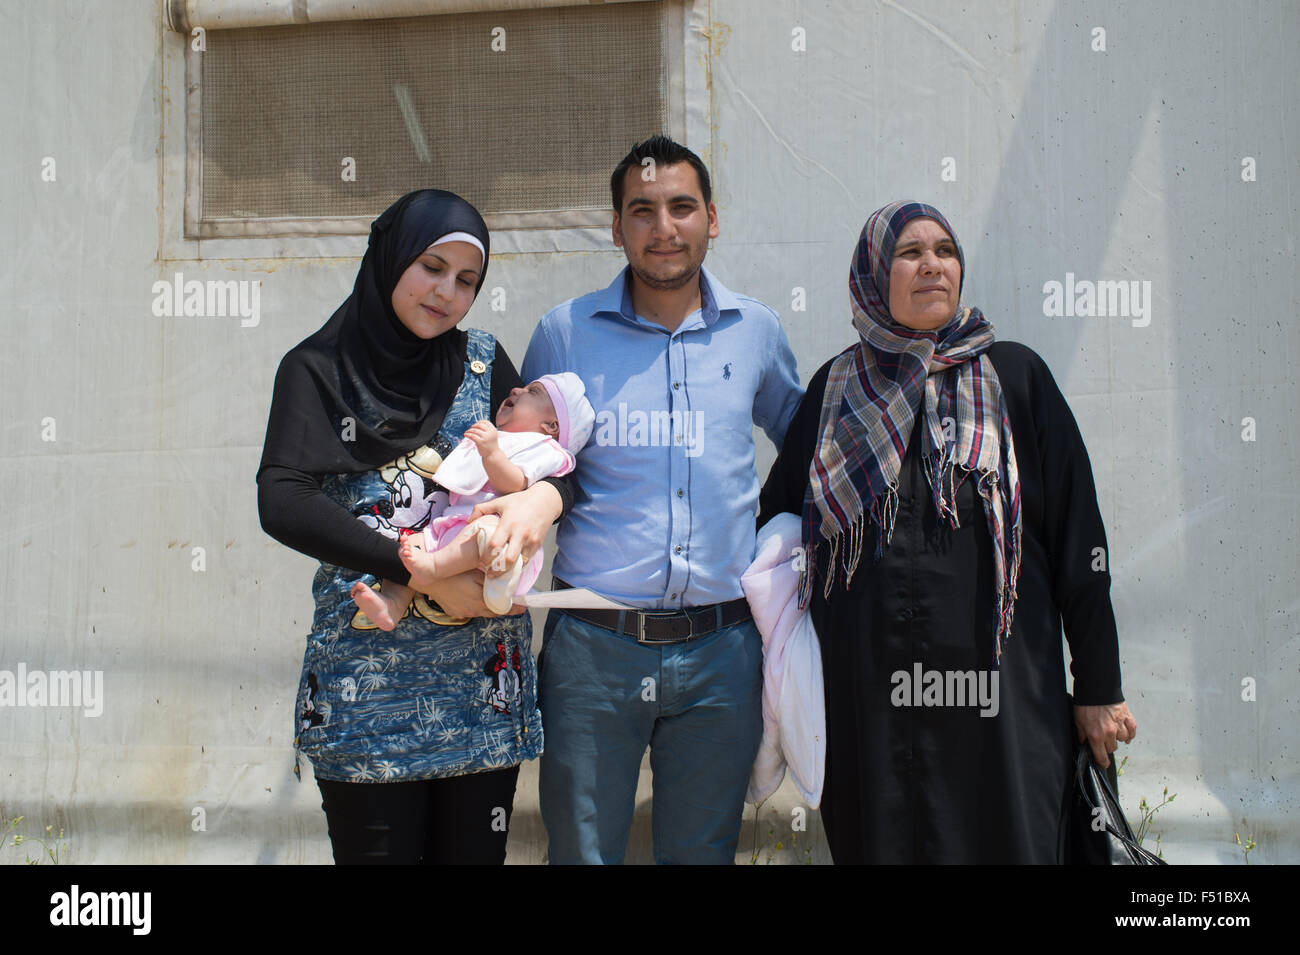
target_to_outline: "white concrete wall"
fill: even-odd
[[[1299,862],[1296,672],[1300,663],[1297,508],[1297,132],[1294,71],[1300,9],[1295,3],[1122,2],[798,2],[714,0],[710,8],[712,154],[722,232],[707,263],[729,286],[767,301],[781,313],[805,378],[852,339],[845,282],[850,251],[869,212],[896,197],[926,198],[947,212],[967,250],[966,301],[983,307],[1002,337],[1024,341],[1045,357],[1074,408],[1093,460],[1111,544],[1126,693],[1141,727],[1122,786],[1129,811],[1167,785],[1179,798],[1156,818],[1171,861],[1240,863],[1233,831],[1258,839],[1254,862]],[[103,670],[104,713],[0,707],[0,811],[26,816],[29,836],[48,823],[66,828],[71,862],[323,862],[330,854],[315,786],[292,778],[291,705],[310,612],[311,561],[267,539],[257,524],[254,480],[275,367],[282,353],[321,324],[349,291],[358,258],[213,258],[180,237],[183,83],[181,37],[165,31],[159,4],[31,2],[0,5],[0,285],[4,410],[0,423],[0,606],[0,668]],[[494,256],[488,283],[508,289],[510,310],[493,314],[482,300],[466,320],[495,332],[518,361],[538,315],[562,299],[606,284],[623,262],[612,250]],[[154,318],[151,284],[179,270],[189,278],[261,278],[262,320]],[[1042,286],[1075,277],[1151,281],[1154,303],[1145,328],[1125,318],[1044,318]],[[529,765],[517,804],[511,859],[536,862],[543,846]],[[807,311],[791,311],[793,287],[807,289]],[[205,547],[206,571],[192,571],[192,548]],[[56,181],[42,181],[43,157],[56,159]],[[787,789],[776,810],[785,821],[796,798]],[[1245,156],[1256,159],[1257,181],[1242,181]],[[1092,50],[1093,27],[1105,28],[1105,52]],[[206,810],[206,832],[191,829],[194,808]],[[792,50],[793,28],[806,30],[806,51]],[[956,181],[940,178],[945,156],[953,158]],[[1255,441],[1242,440],[1245,417],[1255,419]],[[0,849],[0,862],[21,861],[21,850]],[[1255,701],[1242,701],[1246,677],[1255,680]]]

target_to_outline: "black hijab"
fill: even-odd
[[[315,474],[354,473],[382,465],[429,442],[438,431],[463,379],[467,334],[455,327],[429,341],[420,339],[404,327],[392,308],[392,292],[406,269],[436,240],[452,232],[466,232],[481,241],[485,255],[475,294],[481,289],[486,272],[490,238],[485,222],[473,206],[455,194],[439,190],[419,190],[402,197],[375,220],[352,293],[321,329],[287,353],[278,368],[260,469],[282,465]]]

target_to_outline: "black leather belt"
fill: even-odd
[[[742,597],[727,602],[675,611],[602,610],[598,609],[561,608],[562,612],[600,627],[636,638],[639,643],[660,644],[683,642],[750,620],[752,615],[747,600]],[[553,589],[571,589],[569,585],[557,577],[553,579]]]

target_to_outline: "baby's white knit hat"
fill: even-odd
[[[575,456],[587,443],[594,427],[595,413],[585,394],[585,388],[581,379],[574,373],[565,372],[544,376],[538,379],[544,386],[556,410],[559,428],[558,443]]]

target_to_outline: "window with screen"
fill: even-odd
[[[399,196],[417,187],[452,189],[478,206],[494,229],[560,228],[609,224],[608,175],[632,144],[656,132],[675,134],[681,121],[670,108],[670,2],[641,2],[207,31],[203,52],[189,54],[190,122],[185,233],[193,238],[364,233],[373,218]]]

